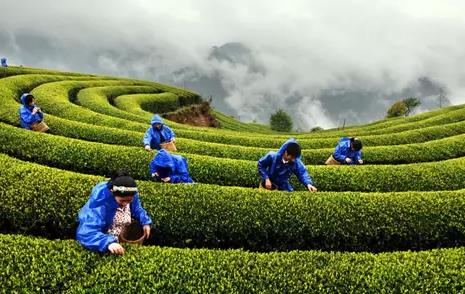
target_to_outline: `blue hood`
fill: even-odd
[[[294,138],[290,138],[284,143],[276,153],[278,158],[281,158],[285,151],[286,151],[287,147],[290,143],[297,143],[297,140]],[[297,159],[301,160],[301,155],[296,158]]]
[[[28,93],[23,93],[20,99],[21,103],[21,104],[25,105],[26,99],[26,97],[30,94]]]
[[[170,168],[173,172],[175,169],[175,164],[173,159],[169,152],[163,149],[160,149],[154,159],[154,165],[161,167]]]
[[[151,124],[152,126],[158,123],[162,124],[164,123],[162,118],[157,114],[155,114],[152,119],[151,122]]]

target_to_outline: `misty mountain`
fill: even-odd
[[[333,127],[341,125],[345,119],[347,125],[364,123],[383,118],[389,106],[397,100],[409,97],[418,97],[422,104],[417,111],[427,111],[439,107],[439,97],[442,92],[442,106],[450,104],[447,98],[447,86],[439,83],[426,76],[419,77],[409,83],[407,87],[387,91],[382,88],[368,90],[361,87],[346,88],[334,83],[324,88],[308,90],[303,85],[301,88],[291,87],[292,81],[287,78],[274,82],[275,77],[269,77],[277,69],[269,68],[260,58],[260,52],[256,52],[241,42],[232,42],[217,46],[212,46],[200,65],[182,66],[178,67],[171,65],[156,49],[148,50],[141,48],[126,47],[112,48],[88,48],[70,47],[50,37],[24,32],[13,35],[0,31],[0,42],[3,55],[8,56],[13,65],[16,61],[27,66],[48,67],[99,74],[125,76],[153,80],[191,89],[199,93],[206,99],[212,98],[212,105],[221,111],[247,122],[254,120],[263,123],[268,123],[270,114],[281,108],[293,115],[295,124],[299,130],[308,130],[314,126]],[[267,81],[262,86],[261,81]]]
[[[424,75],[413,81],[406,87],[389,92],[382,89],[375,90],[353,89],[340,88],[336,83],[329,88],[318,89],[318,93],[314,95],[312,102],[318,101],[325,111],[330,120],[337,126],[342,125],[345,119],[346,124],[360,124],[384,118],[387,110],[395,101],[410,97],[419,98],[422,103],[416,113],[432,110],[439,107],[439,96],[442,95],[442,106],[451,105],[447,95],[447,87]],[[194,68],[185,68],[172,74],[182,78],[186,87],[194,89],[205,97],[213,97],[213,106],[226,113],[238,117],[238,110],[228,104],[228,92],[223,85],[225,77],[221,76],[221,71],[216,71],[213,76],[204,75],[201,71]],[[252,51],[243,44],[235,42],[212,47],[206,62],[218,61],[226,63],[234,68],[242,66],[247,68],[247,72],[258,73],[266,75],[266,67],[259,62]],[[306,93],[297,91],[293,92],[289,89],[285,89],[286,95],[276,98],[285,101],[285,110],[292,114],[297,106],[301,107]],[[278,109],[273,104],[263,103],[263,107],[256,113],[253,119],[267,124],[269,115]],[[260,94],[263,101],[269,101],[273,98],[271,93],[265,91]],[[298,127],[303,129],[302,124],[297,123]],[[312,127],[318,125],[317,121]]]

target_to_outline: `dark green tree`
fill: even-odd
[[[421,103],[419,99],[414,97],[410,97],[403,100],[402,100],[405,104],[407,108],[406,116],[410,115],[414,109],[420,105],[421,105]]]
[[[284,111],[280,109],[275,113],[271,115],[270,120],[270,126],[272,130],[283,132],[289,132],[292,130],[293,124],[292,119],[289,114],[288,114]]]

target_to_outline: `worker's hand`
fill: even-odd
[[[361,166],[363,164],[363,160],[359,159],[361,160],[358,160],[358,162]]]
[[[145,148],[145,150],[150,152],[151,151],[152,151],[151,147],[148,145],[147,145],[143,148]]]
[[[144,225],[143,228],[144,234],[146,239],[149,239],[150,235],[151,229],[150,225]]]
[[[158,177],[159,176],[157,172],[153,173],[152,172],[152,177]]]
[[[266,179],[265,182],[265,188],[269,190],[272,188],[272,184],[270,180],[271,179]]]
[[[165,177],[167,178],[162,178],[161,180],[166,183],[169,182],[170,182],[171,178],[169,177]]]
[[[352,160],[348,157],[346,157],[345,161],[347,164],[351,164],[352,162]]]
[[[33,115],[37,113],[39,109],[36,107],[32,110],[32,113]]]
[[[119,255],[124,255],[125,251],[125,250],[120,244],[115,242],[116,243],[111,243],[108,248],[108,249],[112,254]]]
[[[317,188],[310,184],[308,184],[307,187],[310,193],[311,192],[317,192]]]

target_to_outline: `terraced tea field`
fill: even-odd
[[[190,91],[152,82],[36,69],[11,67],[0,73],[0,185],[0,273],[1,289],[7,292],[81,292],[246,293],[329,293],[368,292],[457,293],[465,288],[465,105],[453,106],[414,116],[380,121],[361,126],[302,134],[276,134],[264,125],[242,123],[214,110],[223,127],[219,129],[195,127],[167,121],[176,133],[178,152],[187,158],[195,185],[163,185],[150,181],[148,165],[154,154],[143,150],[141,140],[154,112],[166,112],[201,101],[199,95]],[[154,222],[151,238],[144,247],[130,246],[123,257],[97,254],[86,250],[74,240],[77,213],[87,200],[93,186],[120,168],[126,169],[138,182],[142,204]],[[297,193],[258,191],[257,160],[267,152],[278,148],[290,136],[296,137],[303,148],[303,159],[320,192],[308,193],[296,182]],[[357,135],[364,141],[363,158],[366,165],[349,167],[323,166],[338,140],[342,135]],[[45,113],[50,132],[43,134],[21,129],[18,118],[19,98],[24,91],[32,93]]]

